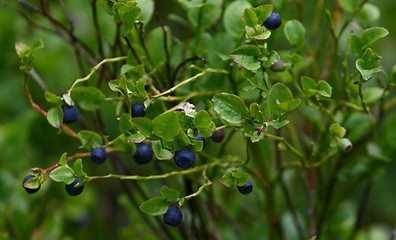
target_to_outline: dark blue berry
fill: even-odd
[[[93,163],[98,164],[102,164],[107,158],[107,153],[105,149],[106,148],[97,147],[93,149],[92,148],[90,157]]]
[[[148,144],[142,143],[136,145],[136,152],[134,156],[135,161],[139,164],[142,164],[150,162],[153,157],[153,152],[152,147]]]
[[[37,192],[40,188],[41,186],[40,185],[36,188],[28,188],[23,185],[30,179],[36,176],[32,175],[27,175],[23,180],[22,185],[24,189],[25,189],[27,193],[31,194]]]
[[[144,117],[145,115],[145,107],[143,103],[133,103],[132,106],[132,117]]]
[[[176,152],[174,156],[174,160],[176,164],[177,165],[182,168],[185,169],[191,167],[193,164],[194,166],[195,159],[195,155],[194,151],[186,147]]]
[[[65,187],[65,189],[68,194],[72,196],[76,196],[80,194],[84,189],[84,186],[82,186],[76,187],[75,185],[83,181],[79,178],[76,178],[71,184],[67,184]]]
[[[225,135],[225,130],[223,129],[221,129],[213,133],[212,137],[211,137],[214,142],[220,142],[224,139]]]
[[[63,115],[63,123],[72,123],[76,121],[77,121],[79,112],[76,106],[63,105],[62,107]]]
[[[173,207],[170,207],[164,215],[163,219],[166,224],[176,227],[177,226],[182,222],[183,218],[183,214],[181,210],[177,208]]]
[[[253,189],[253,185],[251,180],[248,180],[248,181],[245,185],[241,186],[237,186],[239,192],[245,195],[247,195],[251,193]]]
[[[273,30],[278,28],[281,24],[281,18],[279,14],[274,12],[264,21],[263,25],[268,29]]]

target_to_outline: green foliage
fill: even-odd
[[[395,143],[395,97],[396,68],[382,46],[389,46],[387,41],[393,26],[377,26],[387,14],[380,4],[363,0],[313,1],[276,1],[261,5],[260,1],[186,0],[171,1],[147,0],[81,1],[75,4],[39,4],[29,1],[8,4],[23,17],[15,18],[19,27],[29,25],[29,36],[17,35],[32,46],[13,38],[23,77],[23,89],[27,99],[12,94],[22,87],[9,88],[4,84],[2,97],[10,99],[13,116],[0,122],[0,145],[4,150],[4,162],[13,174],[1,171],[1,179],[12,179],[33,164],[41,167],[31,169],[34,177],[25,182],[24,187],[41,188],[29,204],[26,196],[10,196],[4,206],[16,199],[22,202],[19,210],[11,209],[7,215],[15,219],[0,221],[0,227],[11,226],[11,230],[0,230],[16,239],[101,238],[106,239],[139,236],[155,239],[203,239],[220,238],[309,239],[320,238],[361,239],[378,225],[390,232],[394,227],[388,215],[395,210],[391,176]],[[185,218],[180,231],[168,230],[165,224],[142,215],[161,216],[172,206],[183,208]],[[86,189],[72,204],[58,192],[65,189],[58,186],[71,183],[77,178],[81,178]],[[99,232],[97,236],[88,236],[72,224],[84,213],[89,213]],[[99,166],[86,163],[92,148],[105,147],[110,162]],[[77,124],[63,124],[62,104],[77,105],[80,110]],[[153,161],[142,165],[133,160],[138,143],[148,143]],[[194,167],[180,170],[173,161],[176,152],[187,147],[189,156],[182,156],[180,161],[195,159]],[[283,17],[280,29],[268,30],[262,24],[274,12]],[[242,197],[236,189],[250,180],[255,182],[253,194]],[[132,116],[132,103],[144,103],[145,117]],[[20,112],[28,108],[16,100],[29,104],[39,113],[37,118]],[[22,220],[34,215],[34,222],[22,227],[17,212],[23,212]],[[116,212],[110,216],[96,208],[105,203]],[[48,235],[52,219],[58,224],[58,234]],[[38,40],[34,28],[48,32],[44,40]],[[220,131],[225,131],[225,137],[220,143],[212,136]],[[120,226],[118,219],[132,219],[131,223]],[[104,181],[109,178],[121,179],[122,188],[118,188],[117,181]],[[372,204],[369,195],[381,196]],[[63,184],[47,184],[47,176],[53,181]],[[8,196],[9,190],[1,190],[2,196]],[[371,212],[377,214],[375,219],[369,218]],[[14,73],[9,79],[21,78]],[[283,63],[280,69],[275,69],[277,63]],[[388,206],[377,201],[392,202]]]

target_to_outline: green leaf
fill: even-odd
[[[47,112],[47,117],[46,115],[47,120],[50,124],[51,125],[56,128],[60,128],[61,124],[62,126],[63,116],[63,112],[60,106],[52,108]]]
[[[367,48],[364,53],[361,59],[356,60],[356,67],[365,81],[367,81],[371,78],[374,73],[380,72],[380,68],[378,67],[377,62],[378,58],[371,48]]]
[[[100,135],[95,132],[86,130],[83,130],[78,133],[80,140],[82,144],[81,148],[85,148],[89,150],[93,148],[98,147],[102,145],[102,139]]]
[[[153,130],[153,122],[149,119],[145,117],[140,117],[138,118],[132,118],[132,122],[135,128],[142,134],[147,137],[150,137]]]
[[[346,129],[337,123],[334,123],[330,125],[329,129],[331,134],[336,137],[338,138],[342,138],[344,137],[346,133]]]
[[[352,33],[349,36],[349,40],[352,53],[357,56],[361,56],[363,53],[363,43],[359,36],[356,35]]]
[[[318,86],[318,93],[323,96],[326,97],[331,97],[332,93],[332,88],[328,82],[323,80],[319,80],[317,84]]]
[[[68,166],[67,163],[67,153],[66,152],[62,154],[60,158],[59,163],[63,166]]]
[[[77,159],[74,163],[74,174],[76,177],[84,179],[87,178],[87,174],[83,171],[83,166],[82,159]]]
[[[368,104],[374,103],[380,99],[383,95],[384,93],[384,89],[379,87],[369,87],[371,88],[364,89],[362,92],[363,98],[365,103]]]
[[[40,176],[35,176],[29,179],[22,185],[26,188],[32,189],[36,189],[40,187]]]
[[[268,122],[269,126],[271,126],[275,128],[275,129],[279,129],[284,126],[286,126],[289,122],[288,120],[284,120],[280,121],[276,120],[271,120],[273,121]]]
[[[62,102],[62,98],[50,92],[46,91],[45,91],[44,95],[47,102],[51,103],[60,104]]]
[[[249,119],[250,115],[249,111],[244,102],[239,96],[228,93],[219,93],[221,94],[217,94],[213,97],[214,109],[220,116],[221,118],[230,123],[237,124],[242,123],[245,119]]]
[[[250,115],[250,120],[254,122],[259,124],[263,123],[264,120],[263,115],[260,109],[260,106],[256,103],[251,103],[249,107]]]
[[[378,40],[388,35],[389,33],[390,32],[386,29],[382,27],[372,27],[362,31],[360,34],[360,38],[362,42],[362,49],[365,49],[372,44]]]
[[[125,140],[126,142],[133,143],[139,143],[143,142],[146,138],[145,136],[139,133],[135,134],[133,134],[126,137]]]
[[[339,0],[339,3],[343,10],[348,11],[346,12],[353,12],[360,6],[363,1],[364,0]]]
[[[392,158],[391,158],[384,154],[384,153],[378,144],[374,142],[369,142],[367,145],[367,152],[369,156],[384,162],[391,162],[392,160]]]
[[[258,23],[258,18],[255,12],[252,8],[246,8],[244,11],[244,21],[246,26],[253,28],[255,28]]]
[[[251,7],[251,5],[248,1],[238,0],[239,1],[234,1],[229,4],[226,8],[223,15],[223,24],[226,31],[231,37],[235,38],[239,38],[243,36],[245,32],[244,24],[242,20],[242,17],[245,9]]]
[[[259,6],[251,9],[255,12],[258,19],[258,23],[261,24],[270,16],[273,10],[273,5],[271,4],[264,4]]]
[[[140,9],[141,10],[139,19],[147,26],[150,21],[152,18],[154,11],[155,7],[154,0],[139,0],[137,4],[137,8],[138,6]]]
[[[242,186],[246,184],[250,178],[251,177],[250,174],[238,171],[233,171],[232,174],[235,179],[236,179],[237,185],[238,186]]]
[[[155,197],[148,200],[144,202],[140,205],[140,210],[147,214],[154,216],[162,215],[166,213],[168,209],[168,202],[165,197],[159,196],[161,197]]]
[[[171,141],[175,138],[174,137],[178,135],[180,130],[181,130],[178,120],[177,114],[174,112],[166,112],[155,117],[152,122],[153,128],[152,133],[158,137],[159,137],[166,141]]]
[[[305,29],[303,25],[297,20],[291,20],[287,22],[284,27],[284,32],[288,41],[290,42],[292,46],[297,48],[300,49],[304,46],[305,40]]]
[[[162,148],[162,147],[159,141],[152,141],[152,148],[155,155],[157,159],[162,160],[169,160],[173,157],[173,153],[166,149]]]
[[[232,51],[230,57],[236,62],[241,65],[245,68],[251,71],[254,71],[259,69],[261,65],[259,60],[257,59],[260,57],[261,53],[259,48],[255,46],[251,45],[247,45],[238,48]]]
[[[228,172],[226,173],[220,178],[219,182],[224,185],[228,187],[232,187],[235,183],[235,179],[232,174],[232,172]]]
[[[316,92],[317,85],[315,80],[311,78],[306,76],[302,76],[301,79],[301,84],[304,91],[308,98],[309,97],[313,96],[317,93]]]
[[[210,116],[208,112],[204,110],[200,110],[194,117],[194,122],[195,126],[200,134],[203,136],[201,137],[210,137],[215,130],[215,123],[212,121]]]
[[[57,182],[63,182],[67,184],[71,184],[75,179],[73,170],[72,169],[65,166],[61,166],[51,171],[50,175],[49,175],[51,179]]]
[[[206,29],[214,25],[218,20],[221,16],[222,11],[221,10],[222,4],[222,0],[207,0],[203,3],[194,7],[190,7],[188,10],[188,19],[190,22],[196,29],[201,31]]]
[[[370,23],[374,22],[380,18],[380,9],[376,6],[370,3],[365,3],[362,8],[357,15],[360,21],[367,23]]]
[[[135,1],[127,1],[126,3],[124,2],[118,2],[114,4],[113,11],[115,10],[116,13],[119,20],[124,24],[126,31],[132,30],[134,22],[139,16],[140,14],[140,8],[136,6],[137,2]]]
[[[284,110],[283,111],[279,105],[285,102],[288,102],[293,99],[293,96],[290,90],[287,86],[282,83],[279,82],[274,85],[273,85],[268,94],[268,98],[267,102],[269,111],[272,113],[275,120],[279,120],[286,112]]]
[[[105,99],[106,98],[104,94],[103,94],[101,90],[95,87],[75,87],[72,92],[71,95],[72,99],[78,103],[81,107],[82,108],[88,111],[94,111],[100,108],[101,104]]]
[[[122,134],[124,134],[128,133],[128,132],[133,130],[134,128],[132,121],[132,117],[129,115],[125,113],[123,113],[120,118],[119,123],[119,129]]]
[[[175,201],[179,198],[181,194],[177,191],[164,185],[164,186],[161,187],[160,192],[163,198],[164,197],[168,202],[172,202]]]

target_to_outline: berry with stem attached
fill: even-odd
[[[189,148],[185,147],[185,148],[175,152],[174,158],[175,164],[184,169],[188,168],[194,165],[195,159],[195,155],[194,151]]]
[[[143,103],[133,103],[132,106],[132,117],[144,117],[145,115],[145,107]]]
[[[63,105],[62,107],[63,115],[63,123],[73,123],[77,121],[79,112],[76,106]]]
[[[170,207],[164,215],[163,219],[166,224],[170,225],[175,227],[180,225],[183,219],[183,215],[182,211],[178,208],[174,207]]]
[[[93,149],[92,148],[90,157],[92,162],[96,164],[100,164],[104,163],[107,158],[107,153],[105,149],[106,148],[99,147],[97,147]]]
[[[22,185],[24,189],[25,189],[27,193],[31,194],[35,193],[40,190],[41,185],[37,185],[39,186],[36,188],[29,188],[24,185],[28,180],[34,177],[35,177],[35,176],[31,174],[32,175],[27,175],[23,180]]]
[[[144,164],[150,162],[153,157],[153,152],[152,148],[149,144],[143,143],[136,145],[136,152],[134,156],[135,161],[139,164]]]
[[[82,186],[76,187],[75,185],[83,181],[79,178],[76,178],[71,184],[67,184],[65,187],[65,189],[68,194],[72,196],[76,196],[80,194],[84,189],[84,186]]]
[[[274,12],[264,21],[263,26],[264,24],[265,28],[272,30],[277,29],[281,24],[281,18],[279,14]]]
[[[251,180],[248,180],[248,181],[245,185],[241,186],[237,186],[237,188],[239,192],[245,195],[247,195],[251,193],[253,189],[253,185]]]

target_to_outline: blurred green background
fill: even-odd
[[[31,44],[38,39],[44,39],[45,47],[37,52],[34,65],[49,89],[54,92],[60,93],[69,87],[76,78],[80,77],[72,48],[62,40],[48,33],[35,29],[13,9],[17,1],[1,1],[0,14],[0,176],[0,239],[155,239],[141,222],[139,216],[124,195],[120,195],[120,184],[115,180],[93,182],[86,188],[82,197],[72,198],[65,193],[62,185],[48,180],[37,194],[28,195],[21,186],[22,178],[29,173],[32,166],[45,168],[57,162],[61,154],[65,152],[75,153],[79,146],[78,142],[63,134],[59,134],[56,129],[52,128],[42,116],[30,106],[23,89],[23,75],[19,70],[19,61],[15,52],[14,43],[20,41]],[[376,237],[367,239],[390,239],[386,233],[396,226],[396,162],[392,161],[376,179],[375,187],[369,201],[369,210],[366,217],[373,223],[367,226]],[[381,17],[375,24],[387,28],[391,33],[376,47],[383,57],[382,61],[388,72],[396,61],[396,22],[394,18],[396,7],[394,0],[373,1],[381,11]],[[88,1],[74,1],[66,4],[73,6],[71,15],[75,21],[77,35],[93,46],[96,44],[91,23]],[[176,0],[156,0],[156,9],[165,17],[169,13],[184,14]],[[261,234],[264,230],[251,219],[242,229],[242,235],[247,239],[267,239]],[[100,21],[106,36],[110,37],[114,31],[111,17],[104,13],[99,6]],[[45,102],[42,90],[35,84],[29,84],[34,98],[45,110],[50,106]],[[348,214],[357,204],[346,201],[340,208],[338,217],[344,221],[351,221]],[[240,204],[246,204],[240,198],[232,201],[230,213],[231,217],[241,214],[238,209]],[[305,9],[304,18],[309,18],[315,1],[302,1]],[[224,226],[224,239],[234,239]],[[98,170],[91,169],[91,165],[87,164],[88,171],[92,173]],[[98,174],[106,174],[108,169],[101,169]],[[257,3],[269,3],[269,1],[253,1]],[[37,21],[46,22],[38,17]],[[389,153],[396,153],[391,148]],[[257,193],[258,198],[264,197]],[[164,17],[165,23],[169,20]],[[151,24],[156,24],[154,20]]]

